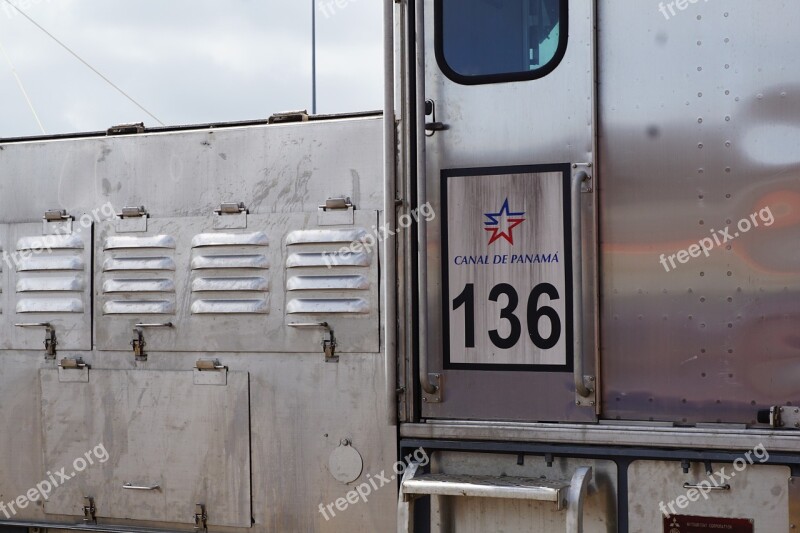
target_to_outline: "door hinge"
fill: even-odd
[[[275,113],[268,118],[268,124],[274,124],[290,123],[301,122],[307,122],[309,119],[309,115],[307,110],[297,110],[293,111],[288,111]]]
[[[195,507],[194,522],[194,530],[199,531],[207,531],[207,513],[204,504],[197,503]]]
[[[759,410],[757,414],[757,422],[764,424],[768,424],[774,428],[790,428],[795,429],[800,428],[800,407],[790,406],[773,406],[766,410]]]
[[[67,211],[63,209],[52,209],[45,211],[42,221],[42,235],[67,235],[72,233],[73,217],[67,213]]]
[[[117,135],[136,134],[145,132],[145,126],[143,122],[139,122],[137,123],[127,123],[123,124],[115,125],[107,129],[107,136]]]
[[[355,207],[350,197],[342,196],[337,197],[330,197],[323,203],[318,206],[318,225],[324,226],[337,225],[350,225],[354,224],[354,213]]]
[[[214,219],[214,229],[243,229],[247,227],[247,218],[248,210],[243,202],[223,202],[213,211],[217,215]]]
[[[144,206],[128,206],[122,208],[121,212],[117,214],[116,229],[118,233],[135,232],[143,232],[147,231],[147,221],[149,214]]]
[[[84,497],[84,504],[82,508],[84,516],[83,521],[88,524],[96,524],[96,509],[93,497]]]
[[[227,385],[227,374],[228,370],[226,366],[221,363],[218,359],[208,360],[201,359],[196,362],[193,381],[195,385]]]

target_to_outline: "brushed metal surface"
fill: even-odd
[[[800,18],[798,2],[733,0],[694,3],[667,21],[654,3],[631,0],[613,0],[599,4],[599,101],[601,186],[602,369],[605,418],[682,422],[727,422],[755,424],[757,409],[800,402],[800,341],[797,332],[800,285],[800,154],[800,57],[790,52],[800,45],[794,22]],[[775,223],[754,229],[668,272],[659,261],[728,226],[733,237],[737,222],[769,206]]]
[[[287,326],[288,322],[327,321],[335,331],[338,353],[377,352],[379,347],[378,266],[374,253],[359,252],[356,265],[333,263],[330,254],[342,248],[346,242],[304,238],[302,228],[308,228],[312,235],[340,234],[357,238],[377,223],[377,213],[361,209],[354,214],[359,230],[316,229],[316,217],[310,214],[248,215],[248,229],[210,233],[214,217],[149,218],[147,231],[135,237],[117,235],[114,221],[98,223],[97,240],[105,249],[95,251],[95,261],[102,285],[95,311],[96,341],[99,348],[130,351],[133,324],[143,321],[171,321],[176,327],[149,331],[145,335],[148,350],[173,351],[196,350],[321,352],[322,333],[314,336]],[[366,282],[366,287],[329,283],[331,274],[361,276]],[[296,278],[309,281],[290,291],[285,289]],[[315,257],[318,261],[294,261],[294,256]],[[106,246],[118,242],[126,243],[126,248]],[[166,242],[172,247],[167,249],[156,246]]]
[[[91,348],[91,228],[81,228],[70,235],[42,235],[42,223],[22,223],[3,226],[0,230],[4,235],[0,240],[10,243],[12,250],[3,256],[6,267],[3,272],[5,287],[2,296],[6,301],[4,307],[6,320],[5,331],[0,337],[0,348],[12,349],[44,350],[44,329],[14,327],[19,323],[51,323],[55,330],[58,350],[85,350]]]
[[[3,145],[0,169],[0,221],[38,223],[38,230],[22,237],[41,236],[43,210],[62,204],[77,220],[109,201],[117,212],[125,205],[146,205],[148,231],[116,234],[117,224],[100,214],[93,242],[87,240],[85,250],[94,251],[94,280],[68,286],[67,279],[93,268],[89,259],[84,271],[46,273],[47,288],[83,287],[94,296],[96,351],[64,350],[90,364],[90,383],[60,383],[65,387],[91,385],[94,377],[106,371],[186,373],[193,387],[197,359],[217,359],[233,373],[249,372],[250,435],[235,439],[237,445],[250,445],[252,457],[252,496],[236,503],[252,502],[252,522],[238,527],[213,526],[222,533],[241,531],[389,531],[394,521],[395,493],[387,486],[328,522],[319,512],[318,505],[332,503],[353,489],[336,481],[328,472],[327,458],[343,439],[349,439],[364,457],[364,472],[356,484],[393,467],[396,451],[396,430],[385,423],[384,367],[379,352],[378,246],[361,266],[327,268],[322,252],[341,249],[347,242],[299,243],[290,247],[318,255],[316,264],[287,268],[287,235],[294,231],[317,230],[318,207],[327,197],[350,196],[356,206],[357,226],[371,232],[383,205],[381,119],[372,118],[119,137],[31,142]],[[34,343],[29,351],[3,350],[0,377],[0,423],[15,430],[0,432],[0,455],[7,458],[0,469],[0,492],[3,502],[24,494],[46,476],[41,429],[43,420],[39,370],[56,372],[56,362],[43,360],[44,329],[30,329]],[[285,323],[309,320],[301,315],[285,317],[287,274],[302,279],[293,295],[327,298],[357,290],[349,282],[329,288],[330,281],[318,276],[362,276],[357,291],[370,304],[370,314],[356,317],[352,337],[369,350],[355,352],[345,324],[333,317],[341,357],[338,364],[325,364],[320,343],[324,332],[296,331]],[[199,270],[190,275],[193,236],[258,233],[259,215],[272,217],[267,244],[262,237],[247,241],[265,247],[270,266],[253,275],[242,270]],[[180,337],[196,344],[194,351],[178,351],[163,341],[167,330],[146,329],[148,362],[135,364],[130,344],[134,322],[165,323],[178,315],[202,323],[188,333],[176,320]],[[271,313],[255,315],[190,315],[190,306],[195,300],[242,299],[263,294],[266,279]],[[129,518],[102,518],[102,528],[130,531],[144,526],[166,531],[191,530],[192,507],[176,522],[161,522],[139,506]],[[90,424],[74,425],[75,434],[104,427],[104,441],[110,453],[125,453],[129,437],[112,422],[114,407],[99,403]],[[248,228],[217,230],[212,211],[227,199],[246,202]],[[1,264],[2,340],[12,331],[8,318],[15,305],[16,273]],[[40,505],[29,505],[13,518],[44,523],[75,524],[81,498],[69,514],[45,514]],[[177,397],[161,414],[169,415],[177,428],[196,411],[190,400]],[[251,245],[215,240],[208,246],[195,247],[195,256],[213,256],[233,247],[240,256]],[[159,221],[193,220],[207,220],[184,234],[158,230]],[[0,248],[12,253],[18,242],[0,225]],[[58,409],[86,411],[83,397],[59,404]],[[123,315],[103,315],[103,308],[119,300]],[[272,339],[270,327],[285,329],[288,340]],[[257,346],[257,351],[239,352],[245,341]],[[106,484],[99,490],[122,491],[121,486]],[[143,431],[136,444],[159,431]],[[182,485],[189,497],[194,484]],[[109,224],[108,240],[99,234]],[[213,504],[206,502],[212,524]],[[146,479],[127,479],[145,485]],[[224,389],[224,384],[202,387]],[[232,351],[219,352],[214,344]],[[102,351],[101,343],[114,349]]]
[[[54,370],[40,370],[44,466],[47,471],[58,472],[63,466],[70,479],[55,489],[44,504],[44,514],[84,516],[81,507],[84,495],[93,495],[98,517],[117,518],[144,517],[154,521],[190,524],[195,503],[204,502],[208,511],[210,525],[244,527],[251,526],[249,413],[248,372],[229,372],[226,386],[194,385],[193,371],[101,370],[91,369],[89,383],[62,383]],[[108,460],[101,464],[102,454],[90,455],[95,462],[76,472],[75,461],[101,444],[108,453]],[[137,485],[159,485],[158,489],[146,492],[125,490],[124,484],[133,482]]]
[[[691,496],[698,501],[689,501],[684,483],[710,482],[703,463],[693,463],[689,473],[684,475],[680,462],[635,461],[628,467],[629,531],[661,531],[664,515],[660,503],[670,512],[668,505],[673,504],[677,514],[715,517],[752,519],[757,532],[778,532],[789,531],[788,479],[790,475],[790,467],[754,464],[738,472],[731,464],[711,463],[712,472],[721,473],[732,478],[724,482],[730,485],[729,491],[710,491],[705,499],[700,493]],[[681,499],[682,509],[678,506],[677,499],[682,496],[688,501]],[[718,480],[720,475],[714,474],[714,480]]]
[[[569,12],[569,42],[565,58],[556,70],[542,79],[526,82],[468,86],[456,85],[441,72],[434,58],[434,0],[425,0],[426,97],[436,102],[436,119],[449,127],[427,139],[427,198],[437,214],[441,212],[440,177],[444,169],[575,163],[594,163],[594,2],[571,2]],[[444,373],[443,403],[422,403],[422,416],[433,418],[474,418],[489,419],[587,421],[596,420],[593,407],[576,407],[572,373],[566,372],[530,373],[523,377],[509,372],[485,371],[443,370],[441,247],[441,216],[428,224],[428,350],[431,360],[428,372]],[[587,354],[596,352],[595,333],[595,225],[594,195],[588,194],[583,197],[584,249],[586,279],[584,333]],[[586,371],[594,375],[594,357],[590,355]]]

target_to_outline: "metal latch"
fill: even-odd
[[[96,510],[93,497],[84,497],[84,506],[82,507],[84,516],[83,520],[85,523],[96,524]]]
[[[15,324],[16,327],[29,328],[46,328],[46,334],[44,342],[45,350],[45,359],[55,359],[57,342],[55,328],[49,323],[44,322],[42,323],[19,323]]]
[[[134,337],[130,344],[132,346],[136,361],[147,361],[147,355],[144,350],[146,343],[144,337],[144,328],[172,328],[173,326],[172,322],[168,322],[164,323],[136,323],[133,329]]]
[[[425,103],[425,116],[432,116],[433,122],[426,122],[425,127],[425,135],[428,137],[432,137],[436,132],[449,130],[449,126],[441,122],[436,121],[436,109],[434,100],[428,99]]]
[[[198,503],[195,508],[194,521],[194,530],[200,530],[207,531],[207,519],[208,519],[206,510],[203,504]]]
[[[287,324],[291,327],[298,328],[324,328],[328,333],[329,337],[327,338],[323,337],[321,344],[325,358],[325,362],[339,362],[339,356],[335,354],[337,343],[333,330],[327,322],[312,322],[310,323],[293,323]]]
[[[334,197],[326,199],[325,204],[319,205],[319,209],[325,211],[332,210],[336,210],[353,209],[354,207],[351,201],[350,197]]]
[[[145,127],[143,122],[139,122],[137,123],[129,123],[121,124],[110,127],[107,131],[107,135],[116,135],[131,134],[144,133]]]

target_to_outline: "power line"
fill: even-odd
[[[80,56],[38,23],[22,10],[9,0],[3,0],[34,25],[68,52],[122,95],[162,126],[166,126],[163,122],[134,99]]]
[[[7,61],[23,95],[38,125],[41,130],[42,134],[46,135],[45,129],[37,113],[20,77],[17,72],[15,67],[10,57],[7,53],[1,41],[0,43],[0,51]]]

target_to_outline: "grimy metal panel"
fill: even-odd
[[[49,479],[47,472],[62,472],[71,478],[55,489],[43,505],[46,514],[83,516],[84,496],[93,497],[98,517],[168,522],[191,525],[196,503],[203,503],[206,507],[210,526],[251,527],[249,407],[248,372],[227,372],[227,385],[196,385],[193,371],[109,370],[90,370],[88,383],[65,380],[58,370],[42,369],[40,373],[45,472],[41,472],[41,479]],[[102,451],[88,455],[100,446]]]
[[[173,324],[169,327],[145,328],[146,351],[320,352],[325,329],[296,328],[292,324],[328,323],[337,340],[337,353],[377,352],[379,348],[378,275],[377,250],[362,245],[378,221],[376,211],[355,211],[352,227],[318,226],[318,214],[248,215],[246,229],[214,229],[219,216],[148,219],[145,232],[119,233],[116,220],[99,224],[95,262],[98,279],[95,313],[97,347],[109,350],[129,350],[136,323]],[[349,246],[359,243],[361,251],[350,253]]]
[[[800,151],[800,57],[792,52],[800,47],[796,23],[800,16],[800,3],[776,0],[697,2],[673,14],[660,12],[658,2],[611,0],[599,4],[599,34],[601,186],[602,368],[604,417],[679,422],[755,423],[757,409],[800,401],[798,322],[800,283]]]
[[[634,461],[628,468],[629,520],[629,531],[660,531],[671,532],[663,526],[665,514],[711,517],[726,519],[740,518],[752,523],[752,531],[768,533],[789,531],[789,481],[791,474],[790,468],[786,466],[758,465],[759,459],[749,452],[754,464],[750,465],[744,456],[737,468],[732,464],[712,463],[710,476],[702,463],[693,463],[689,473],[684,474],[680,462],[645,461]],[[689,494],[690,488],[684,487],[686,483],[693,486],[729,487],[725,489],[707,489],[704,494],[699,489]],[[706,527],[708,531],[736,531],[735,529]],[[699,527],[694,531],[706,531]]]

